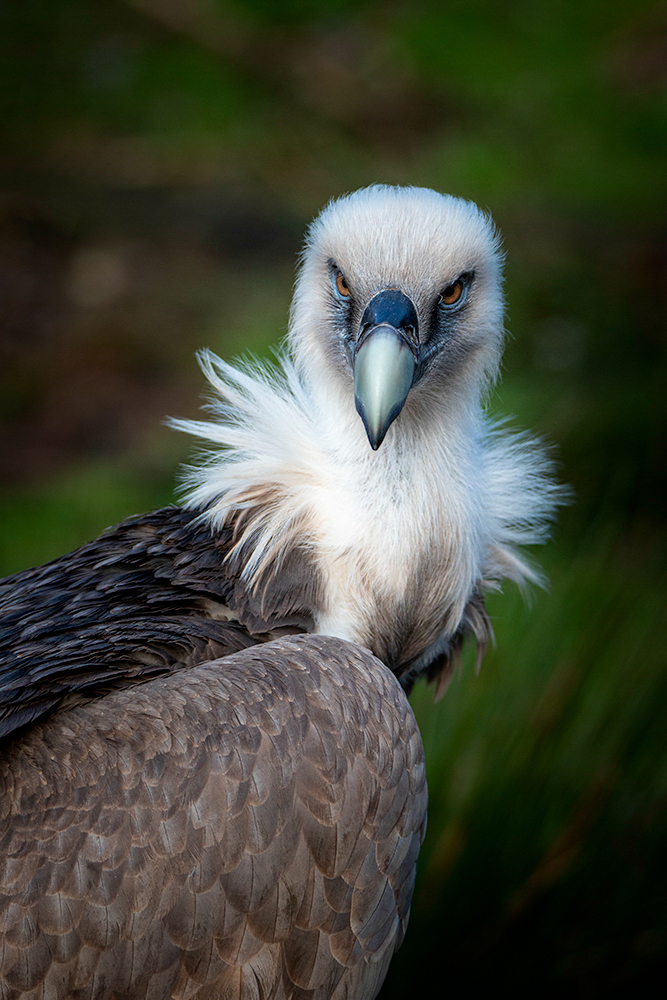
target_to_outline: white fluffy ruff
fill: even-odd
[[[539,578],[518,547],[544,541],[547,524],[561,496],[543,448],[533,439],[487,423],[480,400],[485,387],[495,376],[501,351],[503,306],[498,243],[491,222],[470,203],[421,189],[372,187],[332,203],[312,225],[294,300],[288,350],[275,368],[251,362],[235,368],[205,351],[200,360],[215,393],[211,422],[173,421],[173,426],[202,438],[210,448],[201,464],[188,470],[188,506],[200,510],[215,529],[243,515],[236,545],[246,549],[245,580],[258,586],[264,573],[279,571],[281,559],[293,545],[309,550],[324,579],[325,601],[316,622],[319,631],[371,644],[374,615],[399,607],[406,588],[424,588],[424,614],[440,618],[440,638],[455,633],[472,592],[508,577],[520,583]],[[399,285],[425,316],[439,290],[464,270],[475,270],[475,285],[458,333],[470,345],[464,366],[445,384],[414,390],[378,452],[372,452],[354,405],[351,378],[332,366],[326,343],[334,307],[327,262],[334,258],[362,303],[386,285]]]

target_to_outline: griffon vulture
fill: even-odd
[[[206,353],[202,364],[216,394],[211,422],[174,422],[207,442],[207,457],[192,470],[186,503],[125,521],[68,556],[3,581],[0,620],[0,996],[4,998],[373,998],[405,931],[426,810],[423,750],[405,692],[422,675],[444,687],[460,645],[469,632],[482,648],[490,634],[482,593],[506,576],[520,583],[535,576],[516,546],[540,540],[557,495],[540,447],[486,422],[482,398],[498,372],[503,338],[501,255],[491,220],[469,202],[423,189],[374,186],[330,203],[310,227],[293,303],[287,352],[276,369],[253,364],[235,368]]]

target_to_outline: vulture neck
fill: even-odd
[[[315,396],[320,406],[323,434],[331,464],[328,483],[319,489],[314,521],[318,567],[323,579],[322,602],[314,620],[321,633],[343,636],[367,646],[395,669],[412,666],[438,643],[444,644],[456,633],[469,600],[479,584],[486,538],[478,504],[483,491],[480,456],[481,414],[479,403],[458,393],[410,398],[376,453],[370,448],[363,425],[349,397],[330,383],[328,391],[321,386]]]
[[[482,418],[479,402],[454,392],[427,399],[414,394],[376,452],[371,449],[349,389],[332,379],[315,385],[304,380],[286,360],[282,381],[257,371],[244,372],[216,360],[205,363],[208,376],[227,401],[218,424],[176,423],[180,427],[227,447],[225,453],[191,474],[195,487],[188,500],[215,529],[233,525],[235,538],[230,558],[267,618],[272,614],[271,595],[279,591],[284,604],[284,579],[290,580],[295,592],[309,593],[315,631],[355,641],[369,648],[399,675],[444,649],[461,624],[466,605],[478,588],[487,540],[483,515],[484,491],[480,443]]]

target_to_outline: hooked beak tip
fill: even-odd
[[[370,420],[369,419],[362,401],[355,394],[355,405],[364,425],[369,443],[373,451],[377,451],[383,442],[391,422],[386,420],[380,425]]]

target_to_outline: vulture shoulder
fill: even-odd
[[[190,511],[169,507],[123,522],[77,550],[51,562],[0,581],[0,739],[60,707],[68,707],[108,691],[226,655],[284,633],[309,629],[308,593],[280,578],[284,596],[274,594],[270,612],[247,590],[228,555],[233,532],[231,528],[214,532]]]
[[[343,641],[315,635],[284,638],[124,690],[55,715],[6,747],[0,759],[0,968],[4,997],[227,997],[374,997],[406,927],[418,853],[425,826],[426,792],[422,744],[412,711],[395,677],[370,653]]]

